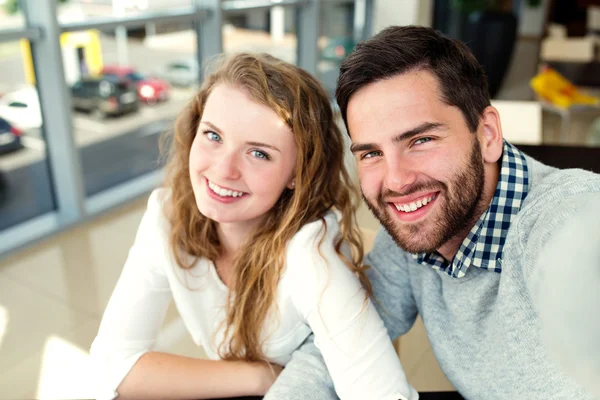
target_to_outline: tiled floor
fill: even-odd
[[[145,207],[145,197],[100,218],[32,246],[0,262],[0,399],[27,399],[90,398],[93,377],[87,364],[88,350],[95,335],[103,312],[120,272]],[[399,349],[408,377],[417,389],[439,390],[451,387],[437,366],[421,324],[417,324],[413,330],[402,340]],[[176,310],[172,306],[157,344],[162,350],[201,357],[203,351],[194,345],[177,316]],[[360,214],[361,225],[372,229],[378,227],[368,212],[363,209]]]

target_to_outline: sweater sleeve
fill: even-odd
[[[335,214],[328,214],[327,219],[327,228],[320,245],[322,222],[310,224],[301,230],[291,242],[288,248],[288,264],[286,268],[287,281],[295,284],[290,288],[292,300],[297,310],[311,328],[315,337],[315,344],[321,352],[334,384],[335,390],[341,399],[401,399],[405,400],[418,398],[416,391],[409,385],[396,353],[382,321],[373,305],[366,297],[360,282],[335,251],[334,244],[338,233],[337,220]]]
[[[394,339],[408,332],[415,322],[418,312],[410,281],[407,257],[411,257],[399,248],[387,232],[382,227],[378,232],[372,249],[365,259],[365,264],[370,266],[367,273],[372,285],[376,308],[388,331],[389,336]]]
[[[593,394],[600,396],[600,341],[600,255],[600,193],[596,192],[563,198],[560,209],[555,208],[540,217],[537,236],[542,235],[540,250],[527,281],[534,305],[539,313],[542,339],[549,353],[567,374]]]
[[[147,210],[143,217],[134,242],[122,272],[104,313],[98,333],[91,347],[91,358],[95,371],[95,380],[98,384],[96,399],[112,399],[118,395],[116,390],[129,371],[141,356],[152,349],[156,339],[171,298],[171,291],[161,263],[165,261],[163,250],[167,247],[163,233],[164,220],[159,199],[159,192],[155,190],[150,197]]]
[[[279,400],[283,399],[304,400],[338,400],[334,387],[321,353],[314,343],[314,334],[311,334],[302,346],[292,354],[292,358],[286,365],[284,369],[263,400]]]

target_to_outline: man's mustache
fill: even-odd
[[[443,182],[437,181],[433,181],[431,182],[421,182],[413,184],[405,188],[400,192],[396,191],[386,188],[379,194],[377,201],[379,205],[384,206],[388,202],[384,200],[391,197],[401,197],[410,195],[415,193],[429,191],[440,191],[447,190],[447,186]]]

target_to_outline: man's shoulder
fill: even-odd
[[[533,254],[537,254],[551,234],[562,228],[565,222],[581,207],[586,203],[600,197],[600,175],[589,171],[578,169],[558,169],[546,167],[545,173],[533,178],[526,198],[523,203],[516,219],[511,225],[512,234],[517,235],[521,247],[529,249]]]
[[[377,232],[373,246],[368,255],[368,261],[375,264],[393,266],[406,265],[412,259],[412,255],[398,246],[392,237],[385,228],[381,227]]]
[[[543,166],[542,168],[536,167],[544,172],[536,175],[536,171],[534,170],[530,180],[530,187],[522,208],[523,212],[543,213],[546,207],[552,207],[558,203],[571,196],[600,191],[600,174],[585,170],[579,169],[559,169]]]

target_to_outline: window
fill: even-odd
[[[42,120],[37,91],[27,79],[27,67],[23,62],[20,52],[12,53],[0,53],[0,62],[3,66],[0,81],[4,95],[0,100],[0,232],[8,228],[49,212],[55,209],[55,203],[49,176],[46,151],[46,142],[42,132]],[[18,42],[16,47],[11,45],[15,43],[9,42],[7,49],[19,49]]]

